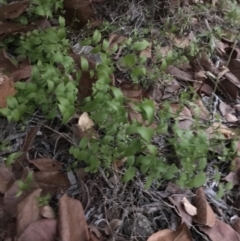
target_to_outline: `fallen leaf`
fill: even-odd
[[[17,209],[17,235],[20,236],[27,227],[27,226],[33,222],[38,221],[36,220],[40,219],[40,209],[38,203],[37,197],[40,197],[40,195],[42,191],[42,189],[36,189],[23,200],[18,204]]]
[[[3,166],[0,166],[0,191],[3,195],[5,193],[9,186],[10,185],[14,182],[14,181],[13,175],[11,169]]]
[[[84,26],[90,21],[90,22],[95,19],[95,15],[94,10],[90,1],[88,0],[80,0],[82,1],[76,0],[64,0],[63,2],[64,16],[66,20],[67,24],[73,28],[81,28]]]
[[[193,219],[196,223],[210,227],[213,227],[215,223],[216,217],[215,219],[215,215],[212,209],[206,199],[205,193],[203,188],[199,188],[196,192],[196,198],[195,196],[193,200],[193,204],[197,209],[197,215],[194,216]]]
[[[39,187],[43,189],[43,193],[50,193],[53,195],[60,193],[68,188],[70,185],[69,181],[66,174],[58,171],[38,171],[33,174],[34,178],[34,180],[37,184]]]
[[[234,135],[235,137],[235,133],[234,130],[227,127],[227,126],[217,122],[215,122],[208,128],[207,128],[206,132],[209,136],[210,137],[215,134],[216,134],[216,132],[220,133],[221,134],[226,138],[228,139],[233,138]]]
[[[48,206],[43,206],[41,209],[41,216],[48,219],[55,219],[55,215],[56,216],[52,207]]]
[[[18,241],[54,241],[56,240],[57,228],[57,221],[54,219],[42,219],[40,220],[39,220],[30,224],[29,225],[17,240]]]
[[[109,46],[109,50],[111,50],[115,44],[116,45],[117,45],[125,42],[127,39],[126,37],[113,33],[111,35],[110,33],[108,40]]]
[[[58,230],[58,233],[60,240],[67,241],[74,240],[89,241],[90,236],[89,232],[88,227],[82,206],[82,205],[79,201],[69,197],[65,194],[60,198],[59,205]]]
[[[41,171],[57,171],[61,170],[62,166],[62,164],[52,159],[43,158],[37,159],[36,159],[28,161],[31,163]]]
[[[194,81],[194,80],[193,76],[189,73],[185,72],[174,66],[170,65],[169,65],[166,70],[167,73],[173,75],[173,77],[175,77],[177,79],[185,81],[190,81],[190,82]]]
[[[16,70],[11,72],[11,73],[7,75],[11,78],[12,78],[13,82],[16,82],[31,77],[32,70],[32,66],[26,63],[21,63],[23,64],[20,64]]]
[[[142,56],[148,58],[152,58],[152,54],[151,51],[152,47],[152,43],[150,43],[149,46],[148,45],[145,49],[140,52],[140,56]]]
[[[7,73],[11,73],[17,70],[17,66],[16,65],[9,56],[8,54],[5,50],[1,49],[0,52],[0,62],[1,70],[4,74],[5,72]],[[9,75],[8,77],[11,79],[11,78]],[[1,77],[3,78],[2,74]]]
[[[4,75],[0,77],[3,78],[0,85],[0,108],[4,108],[7,107],[7,97],[13,96],[17,93],[16,92],[12,79],[8,78],[8,77]]]
[[[231,218],[231,225],[235,231],[239,234],[240,234],[240,218],[237,216],[235,216]]]
[[[184,223],[189,227],[191,227],[192,223],[192,219],[191,215],[188,214],[184,208],[184,206],[182,204],[182,200],[184,196],[185,195],[178,194],[177,195],[173,195],[169,197],[168,197],[171,203],[175,205],[177,209],[178,210],[176,210],[179,216],[181,217],[182,223]]]
[[[4,5],[0,7],[0,20],[2,21],[8,19],[12,19],[16,18],[22,14],[26,9],[29,5],[29,1],[21,1],[17,2],[14,2],[10,4]]]
[[[94,126],[94,122],[90,119],[87,112],[84,112],[79,118],[78,122],[78,126],[81,130],[82,131],[84,132],[90,129]]]
[[[198,228],[203,232],[210,237],[211,241],[233,241],[240,241],[240,237],[238,233],[229,225],[225,223],[218,219],[217,220],[216,218],[215,223],[212,227],[210,227],[199,225]]]
[[[233,183],[234,187],[236,185],[240,185],[240,168],[239,166],[235,172],[231,172],[224,178],[222,178],[226,181]]]
[[[27,190],[24,190],[21,195],[17,197],[18,192],[20,191],[18,183],[18,181],[15,181],[4,194],[4,209],[14,217],[18,216],[17,215],[17,208],[18,204],[30,194],[36,187],[31,187]]]
[[[151,235],[147,240],[148,241],[192,241],[191,233],[190,232],[186,224],[184,223],[182,223],[177,229],[176,231],[171,231],[173,230],[167,229],[161,230]]]
[[[184,48],[188,46],[194,38],[194,36],[193,32],[190,32],[188,36],[184,38],[181,38],[177,37],[174,33],[170,33],[167,35],[176,47],[180,48]]]
[[[195,216],[197,213],[197,208],[190,203],[186,197],[183,197],[182,199],[182,203],[186,212],[191,216]]]

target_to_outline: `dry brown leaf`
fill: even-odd
[[[2,75],[1,78],[3,78],[0,85],[0,108],[4,108],[7,107],[7,97],[13,96],[17,93],[16,92],[13,81],[11,79],[4,75]]]
[[[176,119],[182,121],[180,120],[190,119],[191,121],[192,117],[192,114],[190,110],[185,106],[181,106],[181,104],[175,104],[173,103],[170,105],[171,109],[171,113],[176,116],[174,116]]]
[[[81,240],[82,241],[89,241],[90,237],[90,233],[89,232],[88,227],[82,206],[82,204],[78,201],[74,199],[69,197],[65,194],[60,198],[59,205],[58,230],[58,233],[60,240],[67,241]]]
[[[18,192],[20,191],[18,183],[18,181],[15,181],[4,194],[4,209],[14,217],[18,216],[17,215],[17,207],[20,202],[29,195],[32,191],[36,189],[36,187],[31,187],[27,190],[24,190],[20,196],[17,196]]]
[[[222,179],[224,180],[231,183],[235,186],[235,185],[239,185],[239,182],[236,177],[236,172],[230,172],[227,176]]]
[[[161,230],[153,234],[149,237],[147,241],[192,241],[191,233],[190,232],[186,224],[184,223],[182,223],[177,229],[176,231],[171,231],[173,230],[167,229]]]
[[[210,227],[199,225],[198,227],[199,229],[210,237],[211,241],[240,241],[240,237],[238,233],[229,225],[223,222],[216,218],[215,223],[212,227]]]
[[[89,21],[94,21],[95,19],[95,13],[91,3],[89,0],[80,0],[82,1],[76,0],[64,0],[63,3],[63,5],[65,16],[66,21],[68,25],[74,28],[81,28]]]
[[[169,65],[166,70],[167,73],[173,75],[174,78],[175,76],[175,78],[180,80],[193,82],[194,80],[193,75],[189,73],[185,72],[174,66],[170,65]]]
[[[209,136],[210,137],[217,132],[222,134],[224,137],[228,139],[233,138],[234,135],[235,137],[235,133],[234,130],[227,127],[227,126],[220,123],[215,122],[215,123],[212,124],[206,131],[206,132]]]
[[[55,215],[56,216],[54,211],[52,207],[48,206],[43,206],[41,209],[41,216],[48,219],[55,219]]]
[[[170,202],[176,206],[177,210],[176,210],[179,216],[181,217],[182,223],[185,223],[189,228],[192,224],[192,218],[185,210],[183,205],[182,204],[182,200],[184,196],[185,195],[178,194],[177,195],[173,195],[169,197],[168,197],[170,201]]]
[[[197,213],[197,208],[190,203],[186,197],[183,197],[182,199],[182,203],[186,212],[191,216],[195,216]]]
[[[201,99],[197,99],[194,103],[196,105],[192,105],[191,104],[190,109],[194,116],[195,116],[202,119],[203,120],[209,120],[209,118],[210,114],[206,107],[204,105]]]
[[[34,179],[38,186],[43,189],[44,193],[50,192],[53,196],[54,195],[58,193],[60,193],[68,188],[70,185],[69,181],[66,174],[56,171],[47,171],[49,172],[44,171],[34,172]]]
[[[0,166],[0,191],[3,195],[5,193],[9,186],[10,185],[14,182],[14,181],[13,175],[11,169],[3,166]]]
[[[61,170],[62,164],[52,159],[42,158],[38,159],[36,159],[28,161],[31,163],[41,171],[57,171]]]
[[[54,241],[56,240],[57,226],[57,221],[54,219],[42,219],[40,220],[39,220],[30,224],[21,235],[17,240],[18,241]]]
[[[14,71],[12,72],[8,75],[11,79],[12,77],[13,82],[16,82],[31,77],[32,67],[32,66],[27,63],[23,63],[17,66],[19,67]]]
[[[140,52],[140,56],[142,56],[148,58],[152,58],[152,51],[151,53],[152,47],[152,43],[150,43],[148,47]]]
[[[124,96],[129,99],[136,101],[141,101],[144,97],[148,97],[147,93],[146,93],[140,85],[136,84],[128,83],[123,83],[125,82],[121,83],[119,87],[121,90]]]
[[[234,109],[230,106],[224,102],[222,100],[219,105],[219,110],[222,116],[225,117],[227,114],[235,112],[234,111]]]
[[[27,226],[33,222],[38,221],[36,220],[40,219],[40,209],[39,207],[37,198],[41,196],[40,195],[42,191],[42,189],[36,189],[23,200],[18,204],[17,209],[17,235],[20,236],[27,227]]]
[[[194,36],[193,32],[190,32],[188,36],[184,38],[180,39],[182,38],[176,37],[177,36],[173,33],[170,33],[167,35],[176,47],[180,48],[184,48],[188,46],[194,38]]]
[[[26,9],[29,5],[29,1],[21,1],[19,2],[14,2],[10,4],[4,5],[0,7],[0,20],[2,21],[8,19],[13,19],[21,15]]]
[[[196,223],[203,225],[205,225],[209,227],[213,227],[215,223],[215,215],[212,209],[206,199],[205,193],[203,188],[199,188],[196,192],[196,196],[193,200],[193,204],[197,209],[197,215],[194,216],[193,219]]]
[[[113,33],[109,35],[109,40],[108,38],[109,45],[109,49],[110,49],[115,45],[117,45],[125,42],[127,39],[126,37]]]
[[[239,234],[240,234],[240,218],[237,216],[235,216],[231,218],[231,225],[235,231]]]
[[[87,112],[84,112],[79,118],[78,123],[78,127],[84,132],[90,129],[94,126],[94,122],[90,119]]]
[[[238,119],[235,115],[228,113],[230,114],[226,114],[224,117],[226,120],[227,121],[231,123],[237,122],[238,120]]]

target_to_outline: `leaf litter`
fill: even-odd
[[[107,178],[104,173],[93,176],[83,173],[76,184],[69,181],[66,165],[72,162],[71,157],[64,150],[68,142],[59,123],[54,126],[50,123],[47,129],[42,126],[33,128],[26,134],[25,139],[21,137],[12,140],[10,144],[18,145],[16,150],[21,150],[22,154],[16,158],[17,162],[10,166],[0,165],[0,174],[1,210],[14,219],[6,219],[6,224],[0,217],[0,227],[5,227],[1,236],[4,240],[38,240],[47,241],[56,239],[65,240],[130,240],[134,237],[151,241],[165,241],[206,240],[204,234],[211,240],[239,240],[239,217],[235,218],[231,223],[227,222],[230,216],[236,215],[234,202],[227,193],[228,202],[222,200],[229,209],[228,213],[219,203],[205,194],[207,186],[216,189],[215,182],[208,180],[204,187],[197,190],[193,196],[186,196],[187,190],[172,189],[172,194],[164,184],[160,192],[156,185],[147,190],[143,188],[143,178],[138,172],[131,184],[124,184],[115,181],[113,186],[110,182],[113,178],[118,180],[119,173],[112,170]],[[208,127],[204,126],[210,140],[217,130],[226,141],[238,137],[237,127],[239,111],[238,103],[240,83],[239,68],[239,47],[233,41],[223,37],[218,39],[213,37],[213,45],[218,56],[217,60],[210,59],[208,55],[194,56],[190,61],[190,66],[169,65],[165,71],[175,79],[167,85],[160,81],[155,85],[152,96],[139,85],[126,84],[122,79],[116,78],[117,84],[113,80],[112,84],[117,86],[128,100],[139,102],[144,98],[151,98],[157,103],[156,108],[161,108],[161,104],[164,99],[173,99],[188,86],[194,87],[199,99],[184,106],[176,101],[171,103],[169,110],[179,122],[179,127],[188,130],[192,130],[195,115],[204,123],[213,117]],[[32,67],[26,60],[18,63],[5,50],[1,49],[0,56],[0,67],[1,71],[0,86],[0,107],[7,107],[6,97],[16,95],[14,81],[26,81],[31,75]],[[51,26],[47,20],[37,22],[26,25],[16,23],[12,20],[24,14],[29,5],[28,0],[0,6],[0,16],[1,22],[0,39],[28,32],[38,28],[43,29]],[[67,22],[73,27],[82,28],[89,21],[97,26],[96,10],[103,14],[98,7],[106,1],[73,1],[64,1],[64,9]],[[184,49],[189,47],[196,40],[195,31],[190,31],[181,37],[170,31],[166,36],[171,43],[156,49],[163,56],[169,56],[173,48]],[[79,88],[79,102],[92,94],[91,86],[97,80],[91,77],[89,71],[85,71],[81,77]],[[79,116],[77,127],[81,131],[76,134],[84,138],[83,133],[92,129],[97,139],[95,125],[86,112]],[[124,43],[129,37],[125,34],[110,33],[108,40],[110,48]],[[153,39],[146,49],[139,54],[153,62],[157,61]],[[239,166],[230,173],[223,172],[225,180],[231,182],[235,185],[239,185]],[[2,140],[6,139],[11,131],[20,132],[15,125],[1,122]],[[128,101],[128,112],[130,120],[145,124]],[[40,206],[40,200],[44,201],[46,194],[50,194],[50,205]],[[82,69],[79,56],[70,54],[75,59],[76,69]],[[187,9],[199,1],[187,2],[183,1],[183,8]],[[210,107],[203,101],[204,97],[210,97],[214,105]],[[30,121],[31,125],[42,122],[41,117],[35,117]],[[192,24],[198,27],[200,19],[196,16],[192,20]],[[94,61],[86,58],[91,70],[95,67]],[[121,48],[114,58],[118,59],[121,54]],[[158,9],[153,17],[161,16]],[[172,6],[179,6],[176,2],[172,0]],[[211,29],[207,20],[204,26]],[[123,4],[122,10],[130,7]],[[213,5],[218,5],[217,1],[212,1]],[[118,170],[124,165],[122,160]],[[72,16],[80,21],[74,22]],[[120,14],[116,8],[114,13]],[[69,129],[67,135],[71,133]],[[110,13],[106,11],[105,15]]]

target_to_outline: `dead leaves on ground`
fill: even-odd
[[[232,228],[231,226],[216,218],[214,213],[206,198],[205,193],[203,188],[199,188],[196,192],[196,196],[192,198],[192,202],[184,195],[184,191],[179,189],[182,193],[175,194],[169,195],[169,200],[176,206],[178,215],[182,218],[181,223],[175,231],[168,229],[161,230],[155,233],[148,238],[148,241],[184,241],[188,240],[191,241],[193,240],[189,230],[193,226],[198,229],[210,238],[211,241],[217,241],[221,240],[228,241],[240,241],[239,228],[239,219],[235,218],[232,223]]]

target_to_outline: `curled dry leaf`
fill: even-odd
[[[89,241],[90,237],[90,235],[82,206],[82,204],[78,201],[74,199],[69,197],[65,194],[60,198],[59,205],[58,230],[58,232],[60,240],[66,241],[77,240],[85,241]]]
[[[196,193],[196,197],[193,200],[193,204],[197,209],[197,215],[194,216],[193,219],[196,223],[204,225],[209,227],[213,227],[215,223],[215,215],[212,209],[206,199],[205,193],[203,188],[199,188]]]
[[[153,234],[149,237],[147,241],[192,241],[191,233],[190,232],[186,224],[184,223],[182,223],[177,229],[176,231],[171,231],[173,230],[167,229],[161,230]]]
[[[182,223],[186,223],[186,224],[189,228],[192,224],[192,218],[185,210],[182,204],[182,200],[184,196],[184,195],[179,194],[177,195],[173,195],[169,197],[170,202],[174,204],[175,205],[177,209],[176,211],[181,218],[182,219]]]
[[[38,203],[37,197],[39,197],[42,191],[42,189],[37,189],[35,190],[23,200],[18,204],[17,209],[17,235],[20,236],[27,227],[28,225],[37,220],[40,219],[40,209]]]
[[[87,112],[84,112],[79,118],[78,123],[78,127],[84,132],[88,130],[94,126],[94,122],[90,119]]]
[[[190,203],[186,197],[183,197],[182,199],[182,203],[186,212],[191,216],[195,216],[197,213],[197,208]]]
[[[54,219],[43,219],[39,220],[30,224],[29,225],[20,236],[17,240],[18,241],[54,241],[56,240],[57,226],[57,221]]]
[[[49,206],[43,206],[41,209],[41,216],[48,219],[53,219],[55,218],[55,214],[53,208]]]

